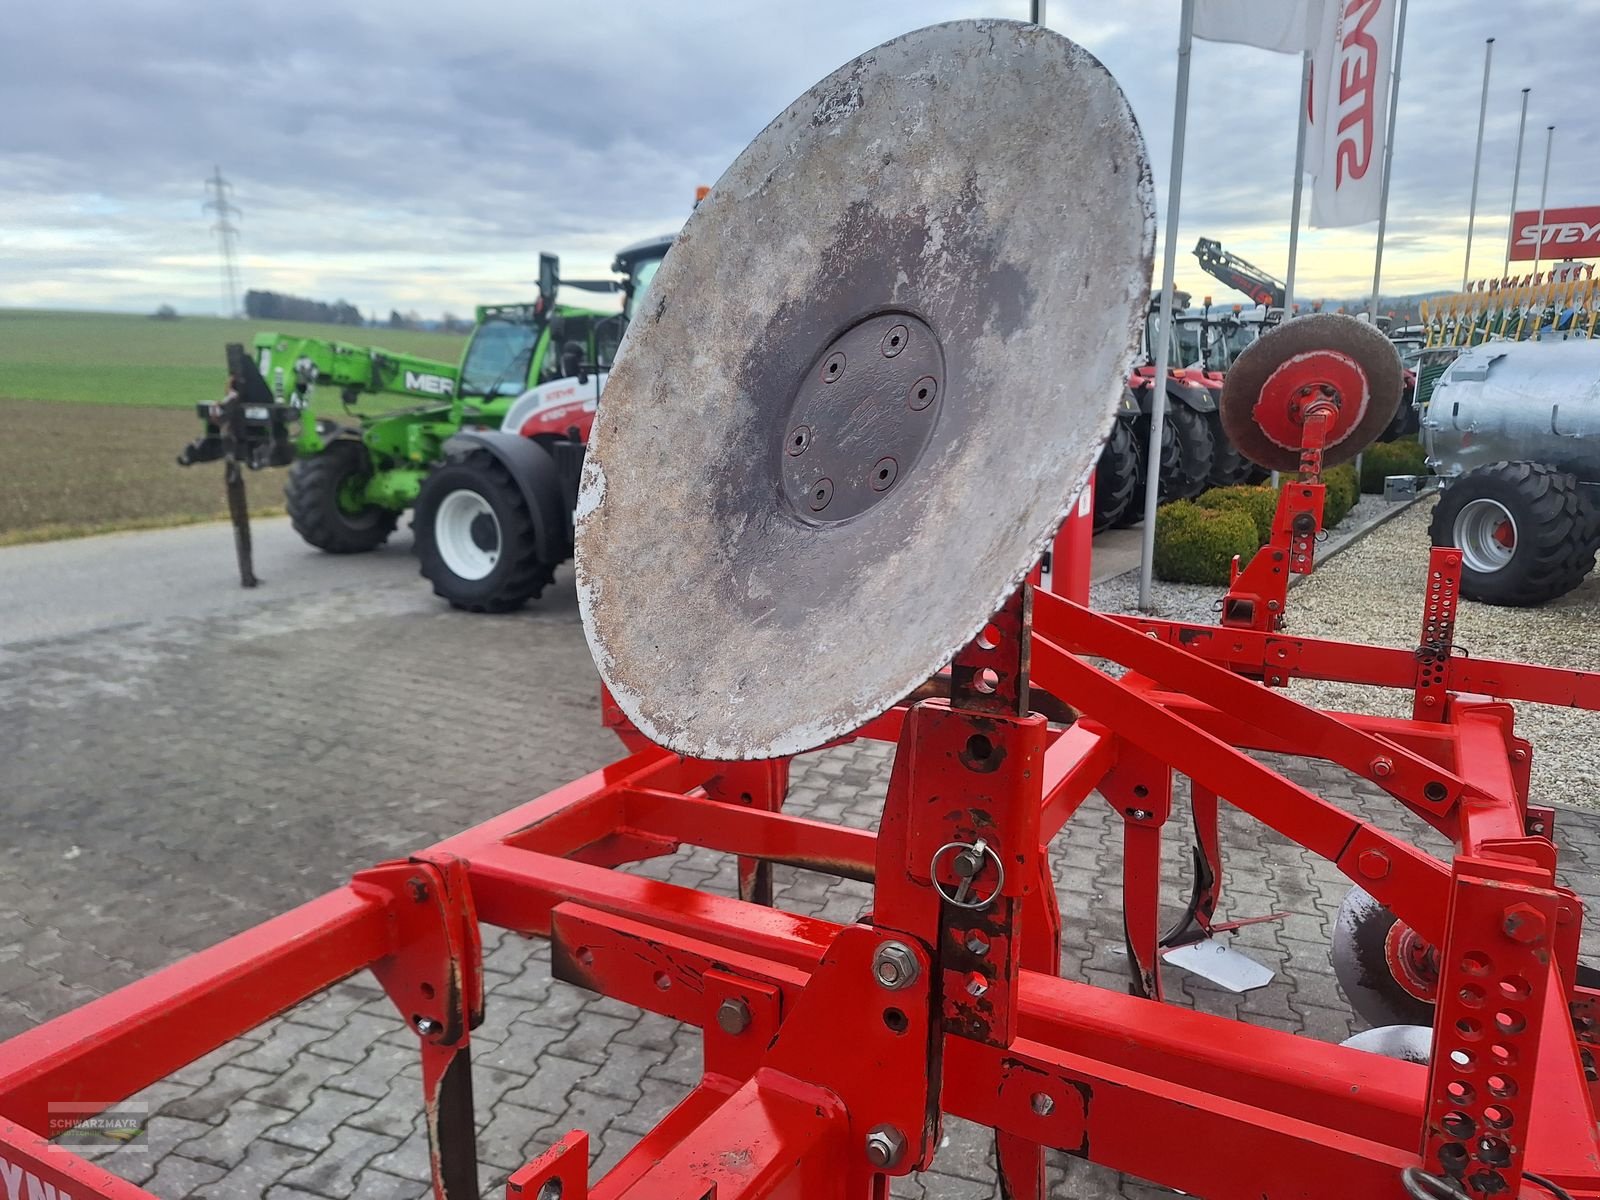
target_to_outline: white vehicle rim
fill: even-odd
[[[1508,509],[1496,500],[1483,498],[1469,501],[1456,516],[1453,533],[1456,545],[1462,552],[1465,566],[1474,571],[1486,574],[1497,572],[1507,567],[1515,552],[1517,537],[1516,523]]]
[[[435,542],[444,565],[457,577],[470,581],[482,580],[492,572],[498,561],[501,544],[500,530],[494,510],[478,492],[463,488],[450,493],[439,505],[434,520]]]

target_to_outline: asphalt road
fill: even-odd
[[[252,521],[255,569],[262,585],[251,590],[239,587],[231,525],[214,523],[0,548],[0,645],[60,637],[151,619],[197,617],[247,610],[265,602],[410,579],[421,596],[434,603],[429,587],[418,577],[408,528],[399,529],[386,546],[371,555],[331,556],[305,545],[284,517]]]

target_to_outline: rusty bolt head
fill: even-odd
[[[1374,880],[1382,879],[1389,873],[1391,865],[1389,858],[1381,851],[1372,849],[1361,852],[1358,858],[1358,870],[1366,878]]]
[[[891,941],[881,945],[875,953],[872,966],[874,977],[878,984],[888,990],[899,990],[911,986],[917,979],[920,973],[920,967],[913,951],[903,943]]]
[[[1505,934],[1513,940],[1526,945],[1535,944],[1544,940],[1546,932],[1546,921],[1544,916],[1539,910],[1528,904],[1519,902],[1511,905],[1505,910],[1502,928]]]
[[[1377,756],[1370,764],[1373,775],[1380,778],[1385,778],[1393,774],[1393,763],[1391,759],[1385,756]]]
[[[746,1031],[751,1023],[751,1014],[748,1006],[742,999],[730,998],[723,1001],[717,1012],[717,1021],[720,1028],[729,1035],[737,1036]]]
[[[903,1157],[906,1149],[906,1138],[896,1127],[889,1125],[880,1125],[870,1131],[866,1140],[866,1154],[869,1162],[875,1167],[882,1170],[890,1169],[897,1165]]]

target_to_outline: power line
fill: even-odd
[[[235,260],[235,244],[240,231],[231,218],[241,218],[243,213],[228,199],[233,187],[221,174],[219,166],[214,166],[214,174],[203,182],[208,195],[202,206],[203,211],[214,212],[216,219],[210,229],[218,235],[222,261],[223,316],[239,315],[239,293],[237,268]]]

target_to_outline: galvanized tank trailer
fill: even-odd
[[[1420,437],[1443,492],[1429,528],[1434,546],[1457,546],[1463,553],[1462,592],[1470,598],[1493,604],[1528,606],[1544,603],[1577,587],[1593,568],[1600,539],[1600,341],[1581,339],[1490,343],[1463,349],[1440,377],[1423,407]],[[1416,484],[1397,476],[1388,490],[1393,494]]]

